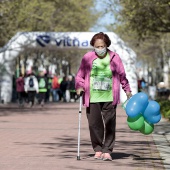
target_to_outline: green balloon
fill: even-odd
[[[148,135],[152,133],[154,129],[154,124],[152,124],[146,121],[144,121],[144,125],[143,126],[140,130],[141,133],[145,135]]]
[[[136,131],[141,129],[143,127],[144,123],[144,116],[143,118],[142,114],[137,115],[139,116],[132,117],[128,117],[127,120],[128,125],[131,130],[136,130]]]

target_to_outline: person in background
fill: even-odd
[[[142,92],[143,91],[144,93],[146,86],[146,82],[144,78],[142,76],[142,78],[138,80],[138,92]]]
[[[42,108],[43,107],[45,102],[47,89],[48,87],[48,82],[46,81],[48,81],[46,76],[45,75],[44,71],[40,71],[38,79],[38,85],[39,89],[38,98],[38,103],[41,104]]]
[[[58,81],[60,85],[63,79],[63,76],[58,76]],[[60,89],[58,92],[59,96],[59,101],[61,101],[62,97],[62,93]]]
[[[86,112],[89,125],[90,134],[92,146],[95,152],[94,159],[101,159],[105,161],[112,161],[111,153],[112,153],[115,142],[116,120],[116,112],[117,104],[120,103],[120,83],[128,98],[132,97],[130,86],[128,81],[126,75],[122,61],[118,54],[108,49],[111,43],[111,41],[107,34],[100,32],[93,36],[90,42],[94,49],[93,51],[86,53],[82,59],[80,66],[76,75],[76,81],[75,85],[77,94],[80,95],[81,92],[84,92],[83,97],[83,103],[86,108]]]
[[[47,87],[46,98],[46,102],[49,102],[50,100],[52,88],[52,78],[51,74],[48,74],[47,77]]]
[[[141,85],[142,91],[145,91],[146,86],[146,82],[144,78],[142,77],[141,81]]]
[[[53,102],[58,102],[60,98],[59,97],[60,89],[60,85],[58,79],[58,78],[54,73],[52,80],[52,92]]]
[[[29,74],[25,73],[24,74],[24,99],[25,103],[28,103],[28,93],[25,92],[25,88],[26,80]]]
[[[71,76],[70,74],[68,84],[68,89],[70,93],[70,100],[71,102],[75,102],[76,100],[76,96],[75,83],[75,78],[72,74]]]
[[[67,102],[66,97],[66,92],[68,85],[68,78],[65,76],[64,75],[62,82],[61,80],[60,88],[63,100],[63,102]]]
[[[19,107],[24,107],[24,96],[25,98],[24,93],[25,93],[24,86],[24,78],[21,72],[19,76],[16,80],[16,89],[18,96],[18,101]]]
[[[28,73],[28,75],[26,79],[24,89],[25,87],[25,92],[28,93],[28,102],[30,107],[32,107],[34,105],[36,93],[39,93],[39,90],[37,78],[35,77],[34,73]]]

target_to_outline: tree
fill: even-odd
[[[92,9],[94,5],[94,0],[88,0],[84,1],[80,0],[41,0],[2,0],[0,3],[0,46],[2,46],[15,34],[20,31],[48,31],[46,32],[53,31],[63,32],[66,31],[88,31],[90,27],[94,24],[97,17],[98,17],[98,13],[94,12]]]
[[[140,39],[141,38],[145,38],[146,36],[155,34],[160,33],[169,33],[170,31],[170,1],[168,0],[141,0],[143,1],[137,0],[108,0],[109,3],[108,6],[112,11],[115,15],[118,21],[122,24],[122,23],[126,25],[126,28],[136,31]],[[119,6],[119,7],[115,6],[115,4]]]

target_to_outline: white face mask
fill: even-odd
[[[104,56],[105,55],[107,50],[105,46],[104,48],[100,49],[96,48],[94,48],[95,51],[98,56]]]

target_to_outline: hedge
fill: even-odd
[[[156,100],[160,105],[160,109],[161,115],[165,118],[166,118],[170,119],[170,100],[162,99],[158,99]]]

